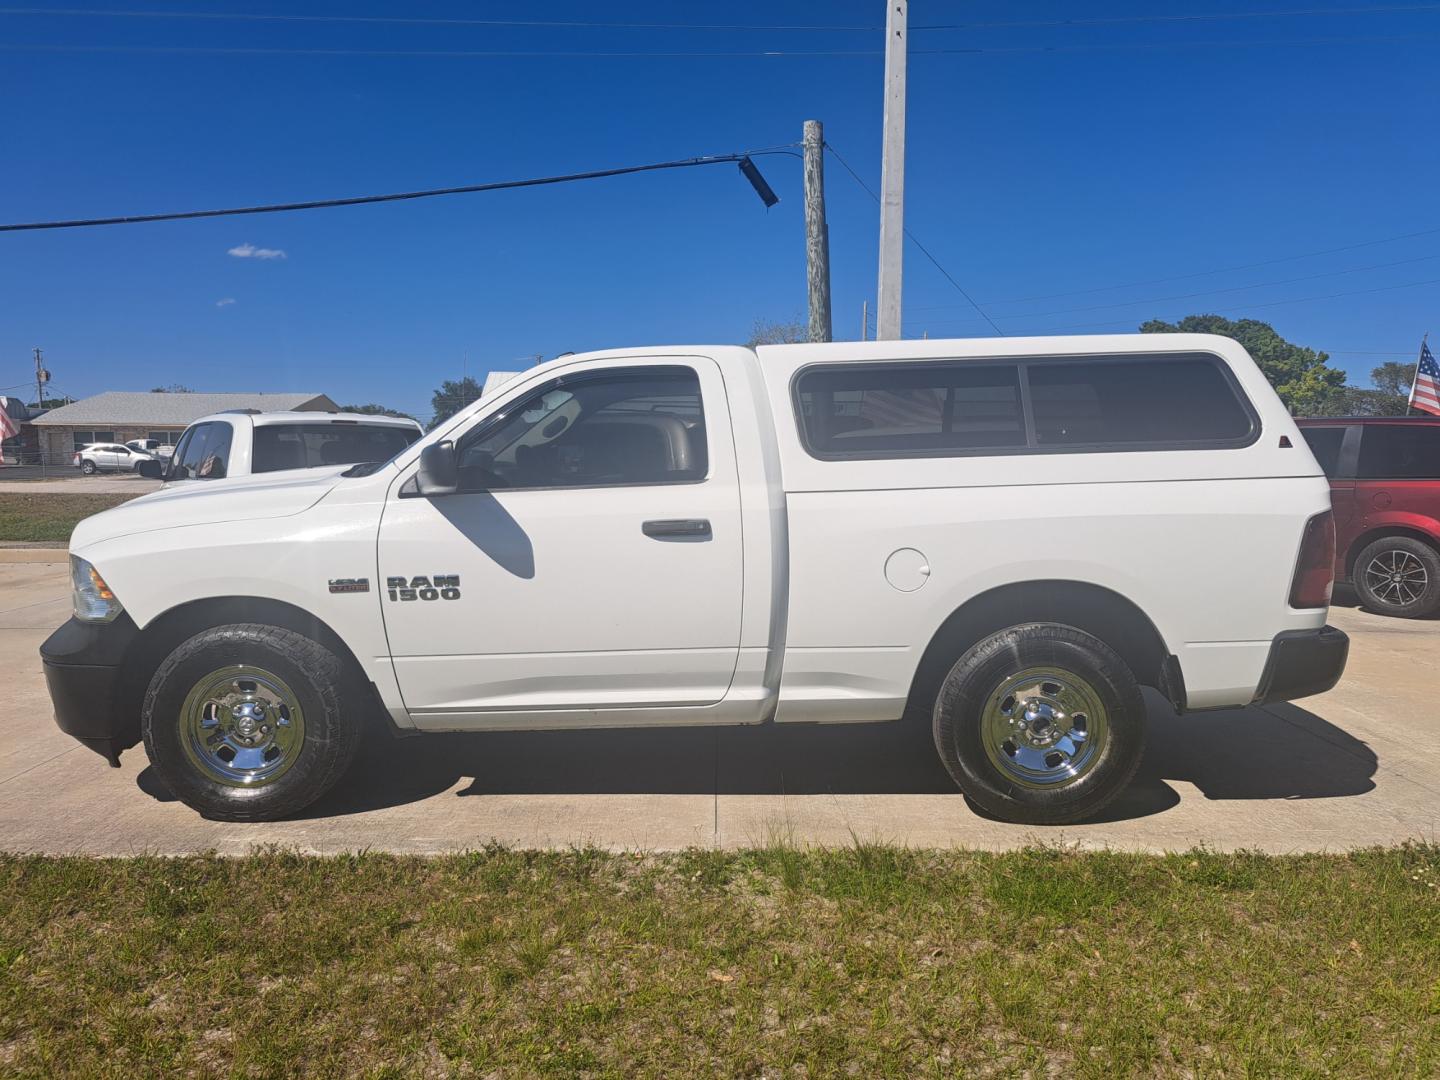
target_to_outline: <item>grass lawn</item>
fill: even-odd
[[[143,493],[117,494],[37,492],[33,493],[0,493],[0,541],[66,541],[79,520],[125,502]]]
[[[214,858],[100,860],[0,855],[0,1071],[8,1075],[436,1075],[771,1076],[1136,1075],[1433,1076],[1440,1072],[1440,848],[1421,846],[1330,856],[1076,854],[1047,849],[998,854],[925,852],[871,845],[817,852],[776,844],[761,850],[648,856],[500,850],[430,859],[369,855],[319,859],[272,851],[237,860]]]

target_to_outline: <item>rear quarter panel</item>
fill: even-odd
[[[801,346],[760,351],[775,413],[789,515],[790,595],[787,641],[779,720],[874,720],[898,717],[922,652],[945,619],[972,597],[1001,585],[1038,580],[1080,581],[1116,591],[1144,610],[1181,663],[1192,708],[1246,703],[1259,681],[1272,638],[1281,631],[1323,626],[1325,610],[1291,610],[1287,598],[1305,521],[1329,507],[1329,486],[1293,422],[1249,357],[1234,341],[1202,335],[1154,335],[1077,339],[856,343],[846,349]],[[1145,352],[1210,352],[1225,361],[1259,416],[1259,435],[1251,445],[1235,449],[1064,453],[821,461],[809,455],[798,439],[790,381],[808,363],[971,357],[1079,356]],[[919,551],[930,571],[920,588],[902,592],[887,579],[886,561],[905,547]]]

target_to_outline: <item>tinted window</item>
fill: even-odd
[[[256,473],[330,465],[346,465],[386,461],[418,439],[420,433],[412,428],[336,423],[260,425],[253,431],[252,472]]]
[[[232,438],[232,426],[222,421],[197,425],[188,431],[172,461],[170,479],[220,479],[227,474]]]
[[[149,431],[147,435],[148,440],[165,445],[175,445],[181,433],[176,431]]]
[[[1346,428],[1339,426],[1327,426],[1323,427],[1304,427],[1300,429],[1318,462],[1327,477],[1334,477],[1339,469],[1339,459]]]
[[[698,375],[689,367],[646,367],[556,379],[507,408],[502,415],[488,419],[462,441],[460,449],[461,484],[467,490],[512,487],[536,488],[689,482],[704,479],[708,470],[708,450]]]
[[[1038,447],[1237,443],[1250,438],[1253,421],[1217,362],[1201,357],[1111,361],[1072,360],[1061,363],[1031,363],[1027,370]]]
[[[1440,478],[1440,423],[1411,425],[1389,424],[1362,425],[1357,476],[1364,478],[1402,479],[1410,478],[1429,479]]]
[[[796,383],[803,438],[812,452],[824,455],[882,456],[891,454],[932,453],[1026,446],[1017,369],[1013,366],[931,363],[922,365],[891,364],[872,367],[823,367],[804,372]]]
[[[74,445],[79,448],[89,444],[100,443],[109,443],[114,441],[115,436],[113,431],[96,430],[92,431],[82,431],[78,430],[73,432]]]

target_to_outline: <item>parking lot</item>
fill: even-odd
[[[46,492],[65,493],[127,494],[136,495],[159,489],[161,482],[131,474],[105,473],[86,477],[75,470],[65,471],[52,467],[6,466],[0,469],[0,493],[8,492],[17,494]]]
[[[1353,637],[1348,672],[1335,691],[1297,703],[1178,717],[1153,697],[1149,751],[1132,789],[1097,822],[1060,829],[1036,829],[988,821],[969,809],[937,762],[927,734],[900,725],[482,734],[372,740],[355,771],[301,819],[262,825],[209,823],[172,798],[136,747],[117,771],[55,729],[36,648],[68,615],[69,593],[62,552],[52,562],[0,563],[0,663],[7,685],[0,699],[0,850],[109,854],[215,851],[237,854],[267,842],[319,853],[358,849],[429,852],[475,847],[492,840],[522,845],[669,849],[695,845],[739,846],[784,837],[800,842],[847,843],[856,838],[919,845],[1001,848],[1038,840],[1130,849],[1253,848],[1274,852],[1341,849],[1440,836],[1440,622],[1384,619],[1340,604],[1331,620]]]

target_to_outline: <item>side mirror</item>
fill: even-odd
[[[159,460],[149,459],[137,462],[136,471],[140,476],[152,479],[164,479],[165,467]]]
[[[446,440],[426,447],[421,453],[416,480],[418,494],[424,497],[431,497],[455,494],[459,490],[458,473],[458,459],[453,441]]]

